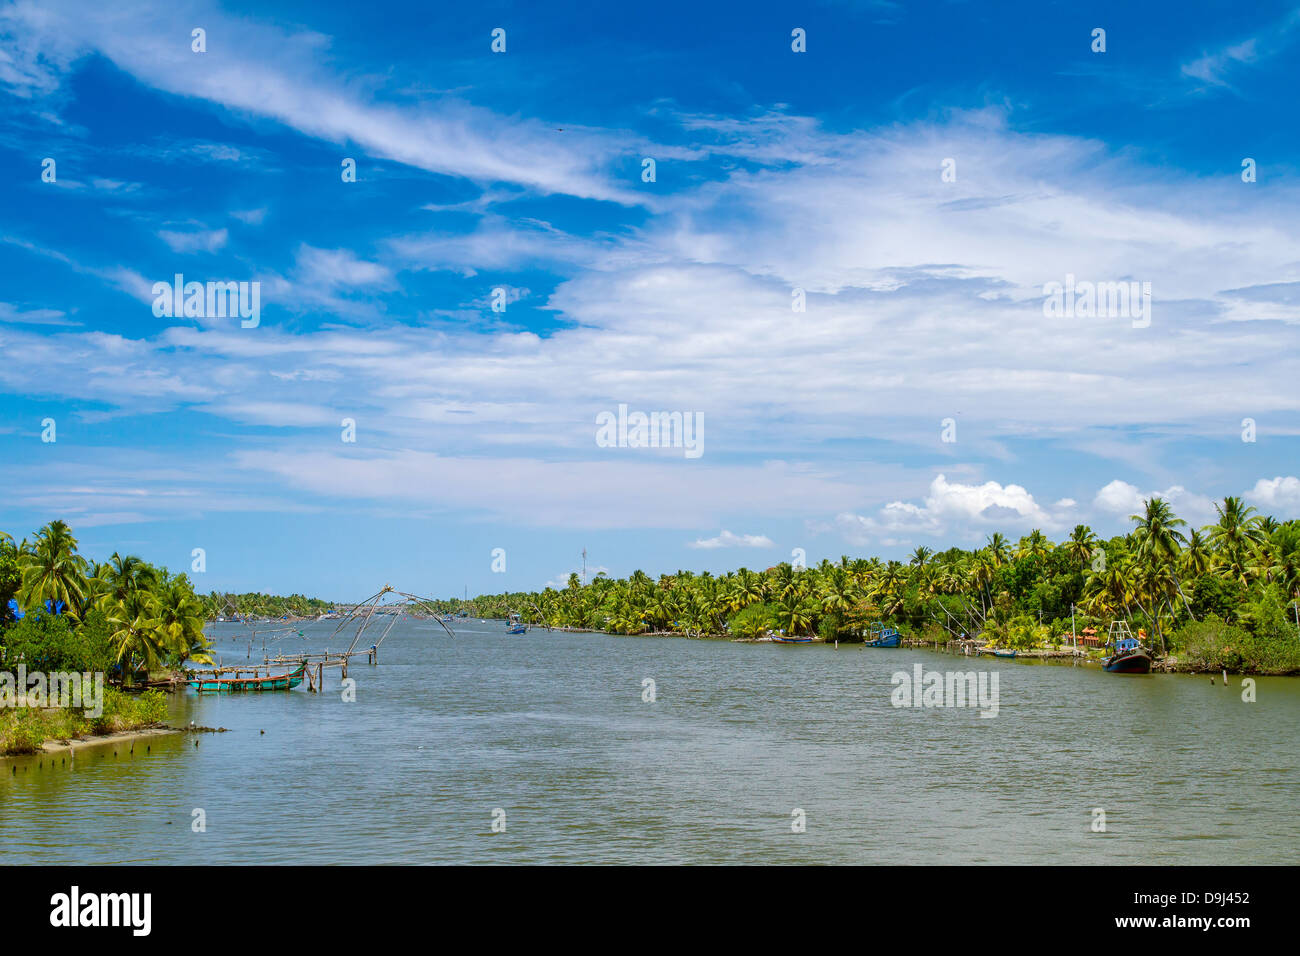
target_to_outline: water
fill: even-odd
[[[227,727],[230,733],[152,739],[148,755],[112,745],[81,753],[73,770],[26,758],[0,764],[0,863],[169,863],[1295,863],[1300,861],[1299,679],[1259,678],[1255,704],[1241,701],[1240,677],[1228,689],[1204,677],[1108,675],[1089,668],[958,658],[930,651],[762,645],[537,631],[511,637],[500,623],[459,624],[453,641],[433,622],[403,621],[388,635],[377,668],[354,662],[357,702],[343,703],[337,670],[326,674],[328,693],[284,692],[242,696],[175,695],[172,722]],[[890,705],[891,675],[916,663],[932,670],[983,669],[999,673],[1000,714],[983,720],[974,709],[896,709]],[[226,664],[244,660],[238,624],[210,627]],[[334,625],[320,622],[274,648],[322,650]],[[657,702],[642,702],[643,678],[655,680]],[[1092,832],[1093,808],[1105,810],[1107,832]],[[206,833],[190,829],[195,807],[206,811]],[[806,833],[792,833],[793,810],[806,813]],[[506,832],[492,833],[493,812],[505,811]]]

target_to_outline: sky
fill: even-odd
[[[1300,7],[1284,3],[655,3],[241,3],[42,0],[0,4],[0,527],[18,538],[62,517],[96,560],[118,549],[190,574],[198,588],[360,599],[386,583],[431,597],[542,588],[576,571],[665,574],[981,545],[994,530],[1015,538],[1036,527],[1058,541],[1079,521],[1106,535],[1125,532],[1143,497],[1160,493],[1195,527],[1214,519],[1214,501],[1235,494],[1278,518],[1298,517],[1300,263],[1297,89]],[[626,415],[676,412],[698,427],[688,441],[647,448],[598,424]],[[219,314],[202,295],[174,314],[168,288],[183,283],[247,283],[246,315]],[[1091,284],[1112,284],[1103,309],[1056,307]]]

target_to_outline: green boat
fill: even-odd
[[[189,681],[198,693],[217,692],[234,692],[284,690],[290,690],[302,683],[307,664],[303,662],[298,665],[296,669],[286,674],[257,677],[242,677],[227,678],[223,677],[199,678]]]

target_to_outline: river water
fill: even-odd
[[[1132,863],[1300,863],[1300,679],[1258,678],[1253,702],[1242,701],[1241,677],[1211,685],[1209,677],[1109,675],[1088,667],[960,658],[925,650],[773,645],[536,631],[509,637],[500,622],[458,624],[453,640],[434,622],[402,620],[384,641],[378,666],[355,661],[356,702],[344,702],[337,670],[326,674],[326,693],[288,692],[198,698],[189,690],[173,697],[173,722],[230,728],[229,733],[157,737],[131,755],[121,743],[81,752],[72,769],[31,758],[0,760],[0,864],[17,863]],[[998,715],[985,719],[975,707],[893,707],[891,676],[919,664],[927,671],[976,670],[998,675]],[[322,621],[267,646],[282,652],[343,648],[348,642]],[[227,665],[246,659],[248,630],[226,623],[208,629]],[[207,826],[195,833],[196,808]]]

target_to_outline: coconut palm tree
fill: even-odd
[[[1186,525],[1184,520],[1176,517],[1169,503],[1157,495],[1144,501],[1144,510],[1142,514],[1129,516],[1137,525],[1134,531],[1138,547],[1137,554],[1161,563],[1172,562],[1176,559],[1187,539],[1178,529]]]
[[[203,609],[186,582],[179,580],[171,583],[160,593],[156,595],[155,615],[162,648],[172,653],[181,665],[189,658],[198,663],[213,663],[210,654],[212,647],[203,632]]]
[[[813,625],[815,606],[797,593],[792,591],[781,597],[774,610],[774,616],[778,625],[790,635],[809,634]]]
[[[1098,545],[1098,538],[1087,525],[1077,524],[1064,545],[1067,555],[1081,568],[1089,563]]]
[[[987,538],[986,550],[990,557],[995,568],[1000,567],[1008,562],[1011,552],[1010,544],[1001,533],[996,532]]]
[[[1248,576],[1246,569],[1248,552],[1267,541],[1267,534],[1262,527],[1262,519],[1253,507],[1245,505],[1241,498],[1229,496],[1224,498],[1222,505],[1215,504],[1218,521],[1205,529],[1209,542],[1215,553],[1217,561],[1225,576],[1246,583]]]
[[[1052,552],[1053,546],[1040,529],[1033,529],[1030,534],[1020,539],[1016,552],[1016,557],[1046,558]]]
[[[108,585],[112,600],[121,601],[134,591],[150,589],[158,583],[158,572],[140,557],[133,555],[123,555],[115,551],[105,564],[99,566],[99,575]]]
[[[122,665],[123,683],[128,686],[133,682],[134,674],[141,669],[152,670],[158,667],[166,650],[160,632],[157,614],[157,601],[149,591],[136,590],[127,594],[123,599],[113,601],[108,605],[107,614],[110,631],[109,640],[117,662]]]
[[[25,607],[41,607],[47,602],[62,602],[68,613],[75,618],[81,615],[84,601],[86,562],[76,553],[78,544],[67,525],[59,519],[47,525],[38,532],[33,547],[19,558],[22,577],[18,601]]]
[[[1181,565],[1180,569],[1185,578],[1192,579],[1197,578],[1205,574],[1210,570],[1212,562],[1212,555],[1205,539],[1198,530],[1193,529],[1188,536],[1187,545],[1182,554]]]

